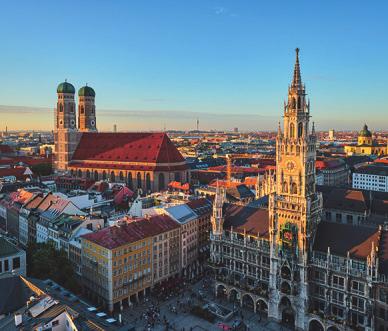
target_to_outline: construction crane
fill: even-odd
[[[255,156],[252,154],[226,154],[227,172],[227,186],[231,186],[232,170],[232,161],[236,159],[251,158]]]

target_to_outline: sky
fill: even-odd
[[[366,121],[373,130],[388,130],[388,41],[388,1],[334,0],[297,1],[277,0],[266,1],[160,0],[148,0],[18,1],[1,2],[0,26],[0,131],[7,125],[9,130],[22,129],[53,129],[53,110],[56,104],[56,86],[66,79],[78,89],[87,83],[96,90],[97,125],[99,130],[112,130],[115,123],[120,131],[134,130],[195,129],[197,117],[202,129],[275,130],[282,114],[283,104],[292,75],[295,58],[295,48],[299,46],[302,77],[311,101],[311,114],[318,130],[333,128],[337,130],[359,129]]]

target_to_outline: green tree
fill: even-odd
[[[68,259],[65,252],[63,251],[56,250],[52,244],[48,243],[42,243],[38,244],[33,244],[29,246],[27,251],[28,273],[29,276],[34,278],[45,279],[49,278],[66,288],[76,293],[80,292],[80,287],[76,279],[76,276],[72,265]]]

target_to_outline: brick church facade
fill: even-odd
[[[59,173],[69,173],[74,177],[96,180],[108,180],[112,182],[121,182],[126,183],[128,187],[134,190],[140,189],[144,192],[152,192],[167,189],[168,183],[172,181],[188,182],[190,178],[189,169],[185,160],[169,138],[166,133],[152,133],[122,132],[118,133],[106,132],[97,132],[95,100],[95,91],[89,86],[82,87],[78,92],[78,115],[76,111],[75,96],[75,89],[73,85],[66,81],[58,85],[57,91],[58,99],[55,111],[55,128],[54,132],[55,148],[54,168]]]

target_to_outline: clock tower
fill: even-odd
[[[301,79],[299,59],[299,49],[297,48],[293,78],[288,90],[288,99],[284,104],[283,133],[281,129],[280,122],[276,141],[276,185],[275,193],[271,194],[269,201],[271,253],[270,288],[269,317],[294,325],[296,329],[305,330],[305,315],[308,309],[307,265],[316,227],[320,219],[322,204],[322,196],[315,191],[315,184],[316,138],[313,124],[310,128],[310,103],[306,99],[306,91]]]

